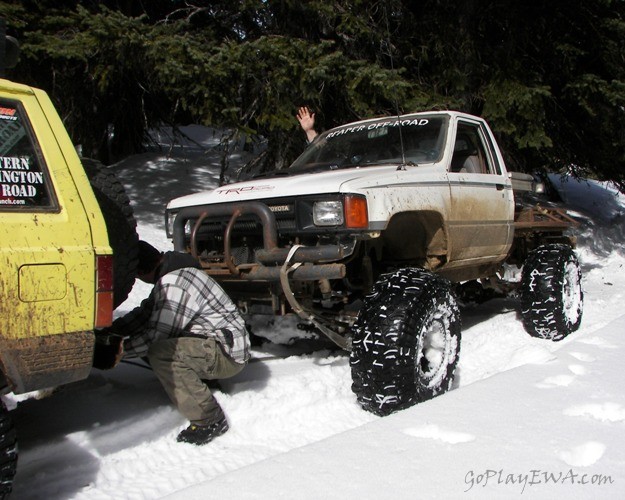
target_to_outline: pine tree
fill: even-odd
[[[15,77],[48,90],[57,104],[75,141],[81,143],[85,152],[109,162],[141,149],[147,129],[159,124],[202,123],[266,139],[268,146],[258,168],[285,168],[306,144],[294,116],[299,105],[309,105],[316,111],[318,129],[365,117],[431,109],[456,109],[484,116],[496,132],[511,168],[528,171],[556,169],[613,181],[625,188],[625,3],[621,0],[553,0],[549,2],[424,0],[416,3],[406,0],[252,0],[226,1],[180,0],[128,1],[45,0],[0,2],[0,12],[22,43],[22,58]]]

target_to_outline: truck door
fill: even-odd
[[[490,262],[497,258],[504,259],[511,244],[513,236],[514,203],[511,183],[503,166],[503,161],[494,144],[494,139],[483,122],[459,117],[455,131],[454,150],[448,170],[451,195],[451,215],[449,225],[451,248],[451,261],[456,263],[477,264],[481,261]]]

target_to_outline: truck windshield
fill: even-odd
[[[432,163],[440,159],[447,129],[448,116],[418,114],[360,122],[339,127],[321,134],[290,167],[289,171],[304,171],[322,169],[331,169],[369,166],[373,165],[396,164],[418,165],[425,163]]]

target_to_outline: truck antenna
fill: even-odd
[[[403,133],[400,115],[400,111],[397,96],[397,92],[393,92],[393,100],[395,107],[395,113],[397,117],[401,152],[402,163],[398,168],[398,170],[405,170],[407,165],[405,155],[405,151],[403,137]],[[386,46],[388,50],[388,55],[390,59],[390,64],[392,73],[395,72],[392,46],[390,32],[390,26],[387,9],[386,5],[383,5],[384,16],[386,27]],[[395,88],[396,83],[392,84]]]

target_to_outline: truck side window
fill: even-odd
[[[450,168],[450,172],[463,173],[491,173],[489,167],[488,160],[488,156],[477,125],[460,122],[458,126],[452,159]]]
[[[50,182],[41,156],[38,151],[32,130],[19,103],[11,100],[0,99],[0,210],[55,208],[55,201],[50,189]]]

